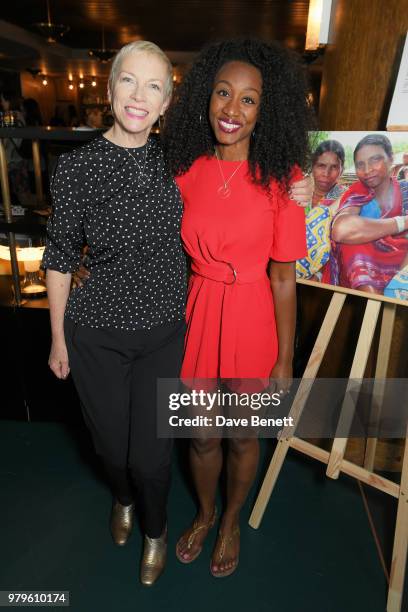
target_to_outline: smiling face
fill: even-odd
[[[234,152],[234,157],[238,159],[247,159],[251,135],[255,127],[259,115],[262,90],[262,77],[260,71],[252,65],[238,61],[232,61],[223,65],[216,75],[209,107],[209,120],[218,144],[224,146],[223,151],[227,152],[230,147]]]
[[[363,145],[357,152],[355,156],[355,166],[357,176],[363,184],[370,188],[375,190],[385,181],[389,180],[391,172],[392,160],[385,151],[381,145]]]
[[[320,155],[313,165],[312,172],[315,184],[319,191],[325,194],[329,192],[336,183],[342,171],[342,164],[335,152],[327,151]]]
[[[119,73],[112,91],[108,91],[112,106],[115,122],[115,128],[125,136],[130,136],[138,140],[138,144],[144,144],[152,127],[160,115],[164,113],[170,100],[165,96],[165,87],[168,77],[168,68],[164,61],[157,55],[149,52],[132,52],[125,56],[121,64]]]

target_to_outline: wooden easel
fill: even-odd
[[[373,472],[374,458],[377,440],[373,438],[367,440],[364,463],[364,468],[344,459],[348,438],[335,437],[330,452],[297,437],[288,437],[291,432],[283,430],[268,469],[249,520],[250,526],[257,529],[260,523],[289,448],[292,448],[327,465],[326,475],[336,480],[340,473],[344,473],[388,494],[398,499],[398,506],[387,605],[387,612],[399,612],[401,607],[408,542],[408,444],[406,440],[402,466],[401,481],[399,485]],[[380,414],[384,387],[380,379],[386,378],[397,303],[402,303],[397,300],[381,296],[381,300],[374,299],[361,292],[308,281],[297,280],[302,283],[332,290],[333,295],[308,362],[289,414],[297,423],[301,415],[343,307],[347,294],[359,295],[366,299],[367,303],[350,373],[350,381],[357,379],[363,378],[374,334],[381,309],[381,303],[384,302],[381,325],[380,340],[375,374],[377,389],[373,389],[381,400],[371,407],[373,416]],[[340,416],[341,431],[348,431],[347,424],[351,425],[354,409],[347,399],[346,393]]]

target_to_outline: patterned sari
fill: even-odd
[[[331,284],[356,289],[363,285],[369,285],[381,293],[391,280],[398,272],[408,252],[408,235],[405,231],[395,235],[390,235],[371,242],[360,244],[347,244],[335,242],[331,239],[332,247],[331,251],[330,280]],[[362,208],[375,200],[375,193],[358,180],[345,192],[341,199],[339,208],[331,223],[331,231],[335,222],[345,209],[358,206]],[[391,205],[387,211],[381,210],[379,218],[384,219],[408,214],[408,181],[399,182],[393,178],[393,192]]]
[[[346,187],[336,184],[332,188],[318,204],[309,210],[306,214],[306,224],[307,256],[301,259],[296,261],[296,278],[302,278],[309,279],[313,276],[320,278],[329,264],[330,250],[330,225],[335,212],[333,205],[342,194],[346,191]]]

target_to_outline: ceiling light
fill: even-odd
[[[91,83],[92,87],[96,87],[97,83],[95,79],[93,79]]]
[[[89,56],[97,58],[101,63],[106,63],[112,59],[116,53],[116,50],[112,49],[106,49],[105,44],[104,26],[102,26],[102,48],[90,49],[88,52]]]
[[[68,26],[61,24],[53,24],[51,21],[50,9],[49,4],[49,0],[47,0],[47,13],[48,21],[33,24],[35,28],[39,31],[42,36],[44,36],[49,43],[54,43],[66,33],[70,28]]]
[[[83,81],[80,81],[79,86],[81,89],[84,88],[84,84]]]
[[[310,0],[309,7],[307,28],[305,48],[306,51],[313,51],[317,49],[322,45],[326,45],[329,41],[330,35],[330,31],[332,7],[332,0]]]
[[[41,73],[41,69],[39,68],[26,68],[26,69],[32,76],[34,79],[37,76]]]
[[[102,63],[106,63],[112,59],[116,53],[116,50],[104,49],[89,49],[88,53],[90,57],[94,57],[100,61]]]
[[[48,85],[48,82],[46,78],[43,78],[42,83],[45,87],[46,86]]]

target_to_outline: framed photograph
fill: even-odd
[[[408,305],[408,132],[333,132],[311,132],[312,162],[311,170],[314,180],[314,192],[311,206],[305,210],[308,253],[306,257],[297,261],[296,271],[298,282],[331,288],[335,285],[339,290],[372,298]]]

